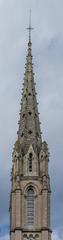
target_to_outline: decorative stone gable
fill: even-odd
[[[30,146],[27,153],[23,158],[23,175],[26,176],[38,176],[39,174],[39,165],[38,158],[35,152],[34,151],[33,147],[31,144]]]

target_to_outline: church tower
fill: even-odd
[[[48,150],[48,146],[45,140],[43,143],[41,134],[39,116],[37,99],[36,98],[36,93],[34,80],[34,76],[32,58],[32,54],[31,31],[31,24],[29,24],[29,35],[28,48],[27,52],[25,68],[24,79],[22,94],[21,106],[19,124],[17,140],[15,143],[12,156],[13,165],[12,163],[11,183],[10,206],[10,240],[51,240],[50,217],[50,197],[51,193],[50,184],[50,179],[48,171],[49,154]]]

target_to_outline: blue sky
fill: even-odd
[[[27,49],[28,35],[26,29],[28,25],[29,13],[30,6],[32,11],[32,25],[34,28],[32,35],[32,41],[33,59],[35,76],[36,88],[38,95],[41,126],[43,134],[43,138],[48,142],[50,154],[50,159],[49,170],[51,179],[52,197],[52,220],[53,240],[58,240],[63,239],[63,215],[62,211],[63,207],[63,185],[62,187],[63,179],[63,0],[24,0],[0,0],[0,167],[1,171],[0,176],[0,194],[0,239],[5,240],[9,240],[9,206],[10,184],[10,175],[12,163],[12,153],[13,145],[16,139],[18,126],[20,103],[21,95],[24,72],[24,68]]]

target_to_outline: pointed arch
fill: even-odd
[[[25,215],[24,219],[24,223],[27,228],[29,227],[27,226],[31,227],[36,226],[38,219],[37,210],[38,212],[38,198],[39,190],[37,185],[33,184],[33,182],[31,182],[27,184],[26,185],[24,188],[24,193],[23,191],[24,197],[24,217]]]

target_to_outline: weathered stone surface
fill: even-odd
[[[50,219],[50,196],[51,192],[50,187],[50,180],[48,172],[48,164],[49,158],[48,147],[46,142],[42,142],[41,135],[40,127],[38,110],[37,105],[35,88],[34,79],[32,59],[31,48],[31,43],[29,40],[28,47],[28,55],[27,53],[25,72],[24,83],[22,97],[19,126],[18,133],[18,138],[14,146],[13,155],[12,154],[13,160],[13,162],[11,178],[11,187],[10,210],[10,240],[28,240],[26,239],[33,240],[33,239],[40,240],[51,240]],[[31,215],[31,219],[33,219],[33,223],[32,224],[28,224],[28,220],[26,219],[30,219],[30,215]],[[33,194],[33,196],[28,197],[28,192],[30,189]]]

